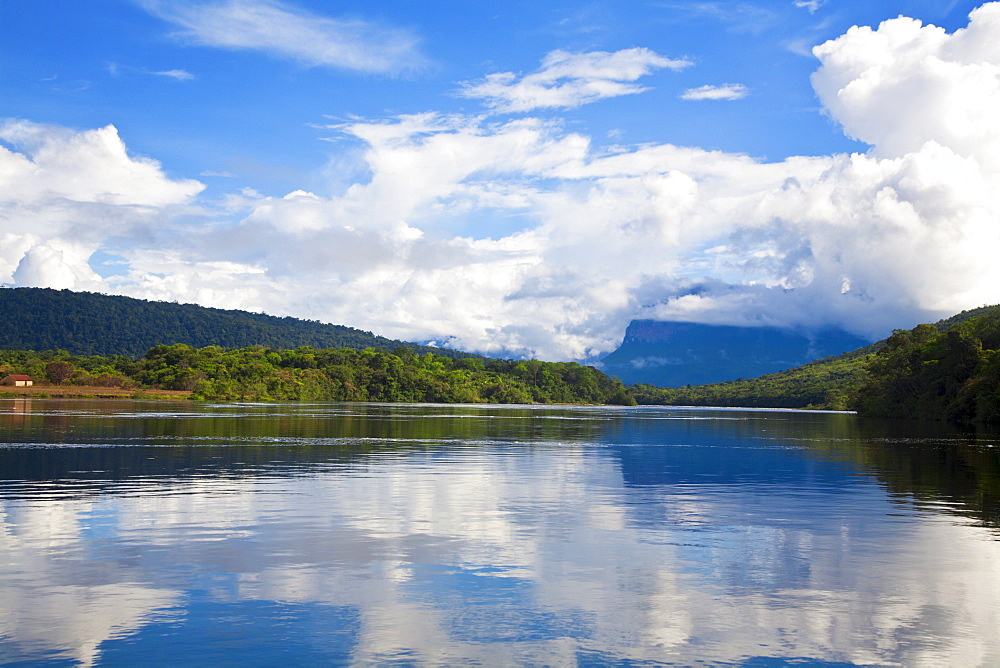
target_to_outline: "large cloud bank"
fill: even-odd
[[[81,132],[12,121],[0,131],[0,228],[0,282],[100,291],[294,315],[361,327],[407,340],[439,340],[470,351],[576,360],[614,349],[630,319],[642,317],[734,324],[839,325],[869,337],[1000,299],[1000,3],[992,2],[972,12],[968,28],[951,33],[901,16],[872,28],[855,28],[813,50],[821,64],[811,81],[827,113],[851,136],[872,145],[866,154],[792,158],[768,164],[744,156],[664,144],[597,152],[586,137],[525,112],[541,106],[571,107],[604,97],[638,92],[635,80],[653,69],[683,66],[648,51],[550,55],[533,76],[498,75],[464,89],[505,114],[476,116],[423,113],[378,120],[357,120],[331,129],[359,144],[367,179],[330,198],[299,191],[277,198],[248,191],[213,204],[197,200],[200,183],[168,178],[156,162],[129,155],[113,127]],[[118,270],[102,278],[92,267],[96,252],[119,259]]]

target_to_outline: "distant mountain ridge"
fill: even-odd
[[[627,384],[646,383],[662,387],[680,387],[756,377],[799,366],[820,358],[836,355],[868,345],[871,341],[838,329],[829,328],[813,332],[805,332],[773,327],[744,327],[646,320],[635,320],[630,323],[620,347],[602,359],[599,366],[606,373],[616,376]]]
[[[400,347],[455,358],[482,357],[474,354],[394,340],[349,327],[293,318],[203,307],[197,305],[160,302],[94,293],[26,287],[0,289],[0,313],[4,318],[4,326],[0,328],[0,349],[39,350],[63,350],[80,355],[123,355],[139,359],[153,346],[183,343],[197,348],[214,345],[230,348],[241,348],[259,345],[276,349],[294,349],[299,347],[364,349],[373,348],[390,351]]]

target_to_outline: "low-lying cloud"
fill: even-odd
[[[197,200],[201,183],[168,178],[154,161],[129,155],[112,127],[82,132],[12,121],[0,127],[0,174],[0,282],[100,291],[313,318],[369,329],[394,338],[445,341],[458,348],[497,354],[576,360],[612,350],[633,318],[675,319],[711,323],[815,327],[837,325],[874,339],[898,328],[1000,300],[1000,103],[1000,2],[975,9],[967,29],[952,33],[905,18],[888,20],[876,29],[856,28],[814,50],[821,64],[811,80],[827,113],[850,135],[872,145],[866,154],[796,157],[769,164],[740,155],[660,143],[603,154],[558,122],[523,115],[498,122],[495,117],[428,113],[349,122],[332,129],[358,149],[366,179],[331,197],[298,190],[281,198],[237,193],[218,206]],[[584,59],[549,55],[537,79],[502,77],[464,89],[496,112],[573,106],[601,98],[574,86],[597,77],[627,88],[654,68],[654,53]],[[121,258],[121,272],[102,278],[90,265],[97,250]]]

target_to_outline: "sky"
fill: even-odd
[[[930,0],[826,0],[423,3],[296,0],[0,0],[0,285],[71,289],[299,317],[364,329],[385,336],[495,355],[590,361],[617,348],[628,322],[638,318],[814,330],[834,326],[871,338],[1000,300],[1000,10],[1000,3]]]

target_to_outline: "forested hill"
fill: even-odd
[[[0,310],[5,324],[0,329],[0,349],[39,350],[64,350],[76,355],[123,355],[138,359],[154,346],[181,343],[197,348],[214,345],[230,348],[243,348],[257,345],[275,349],[292,349],[300,347],[365,349],[372,348],[389,351],[404,347],[419,353],[433,352],[437,355],[456,358],[479,357],[473,354],[397,341],[345,326],[231,310],[208,308],[195,305],[148,301],[126,297],[40,288],[2,288],[0,292]]]
[[[1000,423],[1000,309],[993,308],[973,316],[961,319],[943,330],[930,325],[920,325],[910,331],[896,331],[867,364],[865,381],[855,392],[853,407],[861,414],[874,416],[942,420],[964,423],[973,422]]]
[[[920,325],[911,330],[898,330],[887,339],[845,354],[820,360],[795,368],[757,378],[678,388],[659,388],[644,384],[633,385],[630,389],[640,404],[851,409],[870,416],[949,420],[959,422],[1000,422],[1000,306],[990,306],[963,312],[934,324]]]

